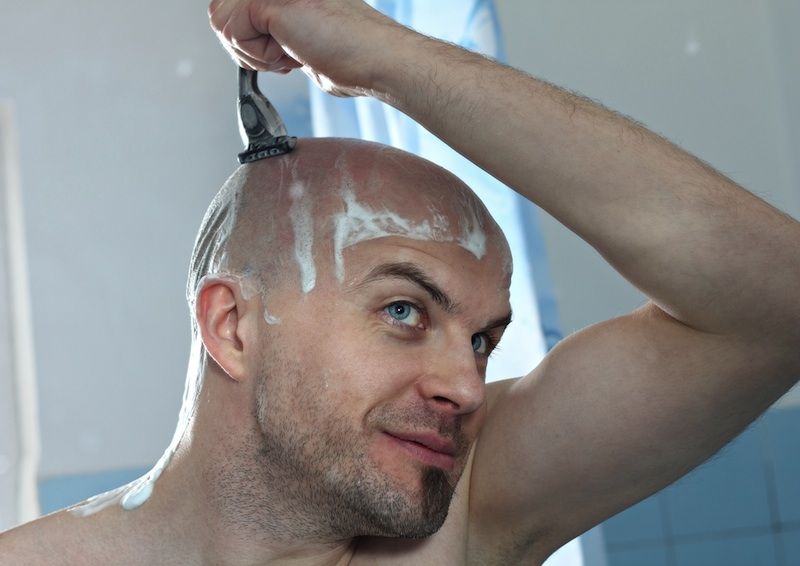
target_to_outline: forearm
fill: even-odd
[[[797,325],[800,271],[800,226],[678,148],[636,124],[570,93],[455,47],[406,32],[397,36],[396,57],[375,80],[375,94],[411,116],[461,153],[552,214],[598,250],[619,271],[669,313],[690,326],[710,332],[760,334],[766,330]]]
[[[695,329],[761,340],[779,337],[789,343],[800,338],[800,226],[676,147],[634,123],[570,93],[456,47],[427,38],[400,26],[358,0],[334,2],[289,2],[285,0],[228,0],[210,5],[211,24],[234,57],[255,69],[288,71],[285,53],[324,89],[342,95],[375,95],[407,113],[458,151],[543,208],[596,248],[610,263],[672,316]]]

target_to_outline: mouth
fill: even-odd
[[[405,452],[413,458],[427,465],[450,471],[456,466],[456,450],[453,442],[433,433],[416,433],[388,432],[384,431],[384,435],[391,443]]]

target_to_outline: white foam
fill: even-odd
[[[289,213],[294,235],[294,245],[295,257],[301,277],[301,286],[303,293],[308,293],[315,287],[316,279],[316,268],[313,256],[313,221],[311,209],[311,203],[306,193],[305,187],[299,182],[294,182],[291,186],[289,192],[292,202]]]
[[[240,291],[243,298],[248,302],[256,296],[260,294],[261,290],[255,278],[251,276],[243,276],[231,274],[226,274],[221,277],[227,277],[232,278],[238,281]]]
[[[456,240],[459,245],[474,255],[478,259],[482,259],[486,252],[486,246],[487,238],[485,233],[477,221],[472,222],[468,222],[469,226],[465,226],[462,236]]]
[[[198,397],[202,387],[203,366],[202,347],[202,341],[196,333],[192,341],[192,347],[181,409],[177,427],[170,445],[151,470],[141,477],[126,485],[90,498],[68,509],[68,513],[81,517],[90,516],[114,504],[119,504],[126,510],[134,510],[146,502],[152,494],[155,483],[169,464],[179,445],[189,429],[189,425],[197,408]]]
[[[387,209],[375,209],[363,204],[357,200],[352,190],[348,187],[342,190],[342,198],[346,210],[333,216],[334,231],[334,255],[336,276],[341,283],[344,278],[343,251],[347,248],[361,242],[388,236],[397,235],[412,239],[456,243],[480,259],[486,254],[486,236],[477,215],[462,220],[463,228],[461,236],[457,238],[452,235],[447,218],[436,210],[430,210],[432,218],[416,222]]]

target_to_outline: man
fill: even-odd
[[[478,56],[403,29],[359,1],[217,0],[210,5],[211,24],[240,65],[282,73],[300,67],[332,94],[376,96],[402,110],[582,236],[652,300],[644,308],[569,336],[529,375],[483,386],[486,359],[507,325],[510,264],[502,234],[470,192],[445,171],[404,153],[358,141],[301,139],[294,153],[244,167],[234,174],[210,208],[194,249],[189,289],[197,338],[181,422],[172,447],[149,476],[116,492],[10,532],[0,543],[0,551],[22,563],[233,564],[536,564],[578,534],[669,484],[716,452],[794,384],[800,371],[799,225],[653,133],[579,98]]]

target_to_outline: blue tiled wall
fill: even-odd
[[[763,425],[760,421],[742,434],[719,455],[671,488],[664,491],[667,514],[672,533],[676,538],[739,529],[769,529],[771,523],[763,458],[761,454]]]
[[[779,495],[777,503],[777,509],[780,521],[786,523],[797,523],[800,528],[800,458],[798,454],[800,450],[800,407],[793,410],[773,410],[768,416],[769,440],[767,445],[774,468],[774,479],[776,490]]]
[[[678,482],[605,522],[603,527],[608,555],[608,566],[715,566],[800,566],[800,408],[774,408],[714,458]]]
[[[786,529],[778,535],[779,543],[778,551],[783,556],[783,560],[786,565],[800,565],[800,527],[795,528]]]
[[[626,548],[621,548],[608,553],[607,560],[608,566],[669,566],[669,560],[666,547],[662,544],[645,544],[641,546],[633,546]]]
[[[771,533],[759,535],[746,535],[730,536],[718,539],[705,538],[692,541],[685,541],[674,544],[674,564],[685,566],[709,566],[713,565],[728,566],[777,566],[775,537]]]
[[[135,469],[117,470],[77,475],[68,475],[39,479],[39,500],[41,511],[43,515],[75,504],[95,495],[124,485],[145,474],[149,468]]]

